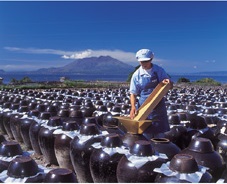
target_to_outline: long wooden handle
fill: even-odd
[[[167,81],[163,82],[160,82],[148,97],[145,101],[140,107],[137,112],[137,114],[134,118],[134,120],[139,121],[147,119],[147,118],[150,113],[156,106],[166,94],[170,88],[171,86],[169,82]]]

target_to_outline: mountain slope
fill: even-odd
[[[93,57],[81,59],[78,59],[73,62],[62,67],[54,68],[46,68],[48,69],[43,68],[36,71],[36,72],[43,73],[47,73],[47,72],[51,74],[58,73],[81,74],[116,74],[129,73],[134,70],[134,67],[130,65],[124,63],[120,61],[109,56],[102,56],[98,57]]]

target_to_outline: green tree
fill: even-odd
[[[221,83],[211,78],[203,78],[194,82],[197,84],[205,85],[209,85],[220,86],[221,84]]]
[[[184,83],[190,82],[190,80],[186,78],[182,77],[178,79],[177,83],[185,82]]]
[[[27,76],[23,78],[19,81],[22,83],[28,83],[33,81],[28,77]]]
[[[130,82],[133,74],[140,66],[141,65],[139,65],[135,67],[134,71],[129,74],[128,77],[127,82]]]
[[[10,82],[10,83],[15,84],[16,84],[20,81],[16,80],[18,79],[12,78]]]

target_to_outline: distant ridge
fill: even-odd
[[[66,65],[62,67],[42,68],[36,71],[34,71],[34,73],[47,74],[47,73],[52,74],[79,74],[104,74],[102,75],[111,74],[125,74],[134,71],[134,67],[123,62],[113,58],[109,56],[102,56],[98,57],[93,57],[81,59],[78,59],[69,64]]]
[[[5,71],[1,69],[0,70],[0,74],[3,73],[5,73]]]
[[[215,76],[227,76],[227,71],[209,71],[205,72],[200,72],[188,73],[184,73],[180,72],[182,73],[178,72],[179,73],[174,72],[170,72],[170,75],[187,75],[202,76],[208,76],[206,75]]]

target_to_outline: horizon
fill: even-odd
[[[200,74],[204,75],[202,74],[206,75],[206,73],[217,73],[214,75],[220,75],[219,73],[225,72],[226,74],[227,72],[227,70],[223,70],[219,71],[208,71],[192,72],[168,72],[172,75],[183,75],[181,74],[190,75],[202,75]],[[41,69],[49,69],[47,68],[39,68],[36,70],[18,70],[6,71],[2,70],[7,73],[7,72],[10,73],[23,73],[21,74],[28,72],[34,72]],[[102,57],[112,57],[110,56],[100,56],[102,55],[98,56],[95,58]],[[71,62],[74,62],[76,60],[81,60],[79,59],[75,59],[75,60]],[[60,68],[58,67],[49,67],[52,68]],[[96,56],[93,56],[89,58],[91,58]],[[124,63],[126,62],[121,61]],[[81,58],[84,59],[86,58]],[[112,58],[115,59],[117,58]],[[86,57],[88,58],[90,57]],[[128,64],[127,62],[126,64]]]
[[[15,1],[0,1],[0,68],[6,72],[21,71],[33,71],[42,68],[61,67],[72,62],[76,59],[89,57],[110,56],[135,67],[138,63],[135,58],[135,54],[139,49],[146,48],[151,49],[154,53],[154,63],[161,66],[169,73],[189,73],[222,71],[227,68],[227,55],[226,51],[227,45],[227,2],[219,1],[186,1],[144,1],[140,2],[136,1],[125,2],[117,1],[104,1],[92,2],[70,1],[64,2],[60,1],[25,1],[21,2]]]

